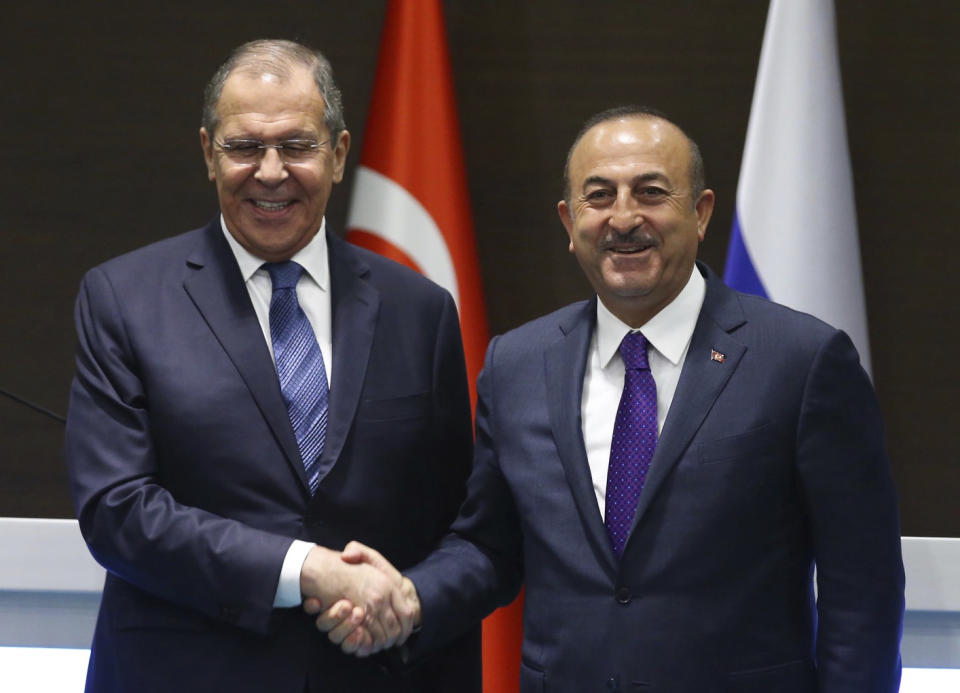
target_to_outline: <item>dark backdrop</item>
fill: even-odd
[[[3,11],[0,50],[3,177],[0,227],[5,247],[0,259],[1,386],[64,413],[73,357],[72,303],[83,271],[109,257],[206,222],[215,211],[215,192],[205,177],[197,136],[202,86],[232,45],[261,36],[295,37],[325,50],[337,69],[354,144],[348,164],[358,161],[385,3],[372,0],[330,3],[277,0],[259,5],[211,0],[203,3],[57,2],[33,0]],[[700,143],[719,203],[700,257],[722,270],[767,6],[765,1],[480,2],[461,0],[446,2],[447,21],[483,280],[493,334],[589,294],[555,214],[561,165],[568,143],[587,114],[628,101],[651,104],[673,115]],[[956,451],[957,317],[950,270],[957,251],[960,62],[956,45],[960,8],[955,2],[838,0],[838,31],[862,250],[875,382],[886,416],[889,447],[901,495],[905,534],[960,537],[960,468]],[[0,397],[0,516],[71,517],[63,469],[61,425]],[[353,176],[333,193],[329,223],[342,229]],[[817,199],[810,199],[810,224],[817,224]]]

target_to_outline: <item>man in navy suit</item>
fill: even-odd
[[[75,309],[79,341],[65,445],[72,492],[84,538],[107,573],[88,671],[87,691],[134,692],[479,691],[479,631],[474,626],[420,668],[392,673],[376,659],[350,658],[328,642],[299,607],[304,594],[328,603],[345,596],[359,606],[350,616],[376,636],[378,645],[358,643],[359,655],[400,640],[411,628],[405,607],[413,586],[399,575],[341,561],[339,551],[353,537],[365,541],[402,569],[422,560],[447,530],[465,493],[472,443],[468,392],[456,307],[448,293],[406,268],[343,242],[327,229],[324,214],[333,185],[341,181],[350,140],[330,65],[323,56],[291,41],[255,41],[236,49],[207,86],[201,141],[210,180],[216,184],[221,214],[209,225],[109,261],[85,275]]]
[[[653,110],[631,107],[602,112],[587,122],[567,156],[567,191],[557,207],[574,253],[598,297],[564,308],[492,340],[480,379],[475,458],[466,501],[449,535],[427,560],[406,572],[419,594],[421,631],[410,644],[413,655],[440,645],[497,606],[509,602],[525,582],[524,626],[520,689],[524,692],[602,690],[675,692],[892,693],[898,689],[904,582],[896,501],[876,397],[847,335],[812,317],[728,288],[695,257],[713,210],[714,193],[704,188],[703,165],[697,147],[680,128]],[[349,644],[364,631],[339,621],[340,602],[317,618],[335,642]],[[346,558],[381,564],[358,546]],[[809,200],[813,224],[817,200]]]

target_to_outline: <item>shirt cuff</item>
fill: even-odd
[[[281,570],[273,606],[277,608],[286,608],[299,606],[302,601],[300,586],[300,575],[303,564],[309,552],[316,544],[299,540],[294,540],[288,549]]]

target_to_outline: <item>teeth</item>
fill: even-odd
[[[278,211],[288,206],[291,202],[274,202],[259,200],[255,200],[254,203],[258,208],[269,211]]]

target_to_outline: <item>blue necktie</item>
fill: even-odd
[[[297,300],[296,285],[303,271],[300,265],[291,261],[280,263],[267,263],[263,266],[271,276],[272,290],[269,317],[274,356],[282,392],[304,466],[311,493],[315,493],[319,483],[319,458],[324,446],[328,406],[328,387],[323,358],[312,327]]]
[[[642,489],[657,443],[657,399],[656,386],[648,364],[646,339],[640,332],[626,334],[619,348],[625,367],[624,386],[615,421],[611,445],[605,501],[605,523],[612,547],[617,558],[621,557],[627,540]]]

